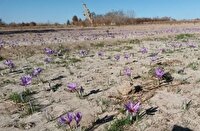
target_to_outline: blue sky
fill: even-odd
[[[8,23],[13,22],[28,22],[32,21],[39,22],[48,22],[55,23],[53,22],[66,23],[67,19],[71,20],[72,16],[76,15],[81,18],[84,18],[83,14],[82,3],[81,1],[85,2],[92,12],[94,12],[97,14],[102,14],[112,10],[120,10],[127,11],[134,10],[137,17],[156,17],[169,16],[173,18],[180,19],[185,19],[200,18],[200,0],[0,0],[0,18],[4,21]]]

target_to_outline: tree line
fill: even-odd
[[[136,18],[135,15],[134,11],[130,11],[126,12],[120,10],[118,11],[110,11],[104,14],[95,14],[94,12],[91,14],[93,19],[93,26],[102,26],[107,25],[105,26],[114,25],[129,25],[144,24],[163,23],[168,23],[187,22],[191,22],[191,20],[185,20],[177,21],[177,20],[170,17],[164,17],[146,18]],[[83,20],[76,15],[74,15],[71,20],[66,20],[68,21],[64,24],[54,23],[53,24],[49,23],[42,23],[30,22],[26,23],[22,22],[23,23],[17,23],[13,22],[8,24],[4,22],[2,21],[4,20],[0,19],[0,26],[10,26],[14,27],[23,26],[61,26],[65,25],[70,26],[91,26],[91,24],[88,19],[85,19]],[[200,20],[198,19],[194,19],[196,20],[192,20],[192,22],[199,22]]]

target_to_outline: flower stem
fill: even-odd
[[[20,95],[20,99],[21,99],[23,103],[24,101],[23,96],[23,92],[22,92],[18,95]]]

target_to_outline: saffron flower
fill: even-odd
[[[44,62],[45,61],[47,63],[48,63],[52,62],[52,59],[50,58],[45,58]]]
[[[10,68],[14,68],[15,66],[13,62],[11,61],[13,60],[7,60],[3,63],[6,65]]]
[[[117,62],[120,58],[120,55],[118,54],[114,56],[115,60],[117,60]]]
[[[140,48],[142,49],[140,50],[142,54],[148,53],[147,52],[147,48],[143,47],[144,48]]]
[[[155,71],[156,78],[157,76],[160,80],[162,78],[164,74],[165,74],[163,69],[159,68],[156,68]]]
[[[30,84],[31,84],[32,80],[32,77],[29,75],[21,77],[21,84],[22,86],[26,86]]]
[[[33,76],[37,76],[42,72],[42,68],[38,68],[34,69],[34,71],[32,73]]]
[[[132,73],[131,74],[131,69],[129,68],[125,68],[124,70],[124,74],[130,77]]]
[[[125,104],[125,109],[130,113],[133,115],[139,112],[141,104],[140,103],[140,102],[135,103],[131,102],[127,102],[129,103]]]
[[[80,120],[81,122],[82,116],[81,112],[77,112],[77,114],[76,112],[74,118],[75,120],[77,125],[79,125]]]
[[[79,53],[82,57],[87,55],[88,54],[86,50],[80,50]]]
[[[194,43],[190,43],[187,45],[191,48],[196,48],[196,45],[192,44]]]
[[[55,53],[52,49],[48,48],[45,48],[44,50],[47,55],[50,55]]]
[[[153,56],[149,59],[151,59],[151,61],[156,61],[158,59],[157,56]]]
[[[103,56],[103,52],[101,51],[99,51],[98,54],[99,57],[102,57]]]
[[[124,56],[125,59],[127,59],[131,56],[127,53],[125,53]]]
[[[70,125],[73,119],[74,113],[72,112],[68,112],[68,113],[62,116],[58,119],[58,122],[61,124],[66,124]]]
[[[75,83],[69,83],[67,86],[70,91],[74,91],[77,90],[77,84]]]

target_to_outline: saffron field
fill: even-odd
[[[54,30],[50,32],[41,31],[39,32],[30,31],[22,32],[2,31],[0,37],[0,130],[4,131],[11,130],[19,131],[23,130],[38,131],[61,131],[65,130],[80,131],[167,131],[182,129],[198,131],[200,128],[200,50],[200,31],[199,24],[185,24],[172,25],[166,24],[129,26],[119,27],[100,27],[88,29],[83,28],[77,29]]]

